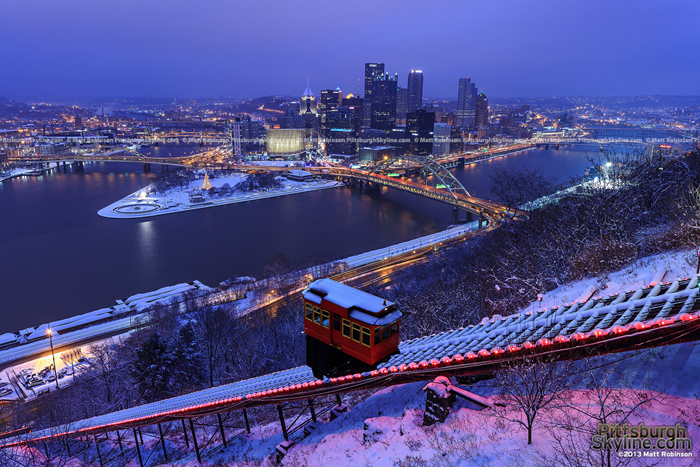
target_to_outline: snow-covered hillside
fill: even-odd
[[[364,393],[349,396],[357,401],[347,413],[332,421],[325,419],[309,437],[302,439],[300,434],[281,464],[288,466],[415,466],[454,465],[473,466],[551,465],[557,453],[563,449],[553,424],[590,410],[595,404],[595,392],[586,387],[572,387],[562,397],[570,402],[567,407],[549,413],[535,424],[533,444],[528,446],[525,429],[488,410],[474,411],[458,398],[445,423],[424,428],[423,420],[426,398],[423,381],[380,390],[368,397]],[[681,424],[688,427],[688,438],[699,440],[700,390],[700,348],[692,342],[643,352],[618,361],[624,354],[608,358],[616,361],[606,381],[608,387],[618,387],[614,394],[625,408],[642,392],[651,400],[630,416],[630,424],[643,423],[648,426]],[[668,281],[695,275],[695,252],[682,251],[663,254],[642,259],[604,279],[592,278],[566,285],[543,295],[542,305],[535,301],[524,311],[572,302],[584,295],[607,295],[647,286],[653,281]],[[274,465],[274,448],[283,441],[279,421],[255,427],[252,434],[234,441],[234,445],[206,458],[201,465]],[[693,458],[656,459],[642,460],[642,465],[694,465],[700,451],[693,447]],[[484,381],[468,388],[493,403],[498,399],[492,382]],[[569,443],[582,449],[581,456],[590,450],[591,438],[579,437]],[[191,454],[172,465],[199,465]]]

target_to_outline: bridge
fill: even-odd
[[[169,166],[190,167],[186,162],[187,158],[181,157],[169,157],[165,158],[131,155],[127,155],[127,151],[121,150],[112,153],[98,154],[39,154],[15,156],[9,156],[8,161],[13,162],[32,163],[63,162],[67,163],[80,162],[122,162],[169,165]]]
[[[202,166],[208,166],[207,161],[214,155],[214,151],[208,151],[189,156],[181,157],[153,157],[144,155],[133,149],[129,148],[124,148],[109,153],[93,154],[42,154],[38,153],[26,155],[16,155],[8,156],[7,160],[10,162],[33,163],[42,163],[55,162],[57,163],[110,162],[140,163],[144,164],[144,169],[150,170],[150,164],[159,164],[163,166],[173,166],[187,168],[192,168]]]
[[[603,297],[592,297],[578,302],[501,317],[497,315],[470,326],[402,342],[397,353],[371,371],[320,380],[314,377],[310,368],[303,366],[82,420],[32,433],[24,433],[0,439],[0,449],[43,444],[48,459],[65,449],[88,444],[92,435],[99,451],[98,437],[116,450],[115,442],[107,443],[103,439],[119,440],[119,450],[134,449],[144,466],[137,436],[147,427],[158,427],[151,436],[159,437],[167,461],[165,437],[181,422],[186,441],[188,421],[198,459],[201,453],[195,437],[196,431],[193,420],[209,417],[216,428],[207,445],[219,434],[225,447],[227,437],[221,417],[242,412],[246,427],[250,431],[246,408],[276,405],[285,439],[294,431],[292,427],[308,409],[314,422],[317,415],[314,409],[323,398],[338,397],[334,409],[341,409],[339,394],[370,388],[380,388],[408,382],[432,380],[439,376],[464,375],[487,375],[526,357],[546,357],[554,361],[583,359],[588,357],[700,340],[700,295],[698,277],[676,280]],[[302,411],[290,426],[284,413],[295,401]],[[170,441],[170,446],[183,443],[179,435]],[[125,429],[133,431],[133,441],[127,442]],[[202,423],[199,430],[205,430],[206,424]]]
[[[328,175],[345,179],[352,183],[356,181],[394,188],[453,206],[453,224],[458,223],[458,213],[460,209],[468,212],[468,221],[474,213],[479,216],[480,226],[486,219],[503,220],[518,215],[525,215],[522,211],[514,211],[505,206],[471,196],[458,180],[444,167],[428,158],[411,157],[410,161],[415,161],[423,166],[433,175],[439,183],[435,187],[405,179],[390,176],[373,171],[354,169],[342,167],[312,168],[305,170],[322,175]]]
[[[693,138],[697,138],[698,130],[686,129],[660,128],[622,127],[608,126],[593,127],[581,128],[591,133],[593,139],[619,139],[627,141],[630,140],[639,140],[644,141],[658,139],[668,139],[666,138],[692,141]]]
[[[533,145],[519,145],[490,153],[462,154],[436,160],[430,157],[416,156],[402,156],[401,160],[410,163],[397,169],[407,176],[419,169],[433,175],[438,182],[435,187],[383,174],[399,162],[399,158],[381,162],[370,171],[337,166],[304,168],[309,172],[324,176],[331,176],[346,179],[352,183],[359,182],[394,188],[445,203],[453,206],[453,224],[459,223],[459,209],[467,211],[467,220],[471,221],[474,215],[478,216],[481,225],[488,219],[501,220],[518,215],[524,215],[523,211],[510,211],[506,206],[473,197],[443,164],[454,163],[469,163],[486,158],[497,157],[528,148]],[[124,162],[144,164],[144,170],[150,171],[150,164],[191,168],[203,167],[212,168],[231,169],[246,172],[263,171],[289,171],[288,167],[263,166],[259,165],[233,165],[216,161],[217,156],[216,151],[209,151],[186,157],[151,157],[143,155],[130,148],[103,154],[40,154],[12,156],[8,160],[15,162],[55,162],[59,163],[88,162]]]

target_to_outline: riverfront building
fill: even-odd
[[[272,158],[287,158],[296,157],[305,151],[305,129],[269,129],[267,132],[266,146],[268,155]]]

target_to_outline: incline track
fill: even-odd
[[[604,297],[533,312],[525,312],[505,317],[495,316],[476,325],[407,341],[400,344],[399,351],[372,371],[322,380],[316,379],[308,367],[299,367],[87,419],[73,423],[4,440],[1,448],[136,427],[248,408],[353,391],[361,388],[384,387],[407,382],[432,379],[439,375],[487,374],[525,356],[547,356],[553,359],[577,359],[595,355],[646,348],[700,339],[700,292],[696,277]]]

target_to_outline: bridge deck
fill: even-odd
[[[697,277],[655,286],[563,306],[484,320],[477,325],[402,342],[398,352],[371,372],[317,381],[308,367],[299,367],[124,410],[5,440],[0,448],[62,437],[83,435],[147,425],[185,418],[355,390],[368,387],[382,387],[405,382],[431,379],[440,374],[475,374],[491,372],[526,355],[547,355],[557,359],[570,359],[700,339],[700,301]]]
[[[472,212],[481,213],[493,219],[500,219],[504,217],[508,214],[509,210],[506,206],[456,192],[454,196],[444,190],[408,180],[399,179],[376,173],[371,173],[354,169],[335,167],[332,168],[306,169],[317,173],[333,175],[344,177],[352,177],[387,186],[450,204]],[[523,214],[521,211],[515,214]]]

